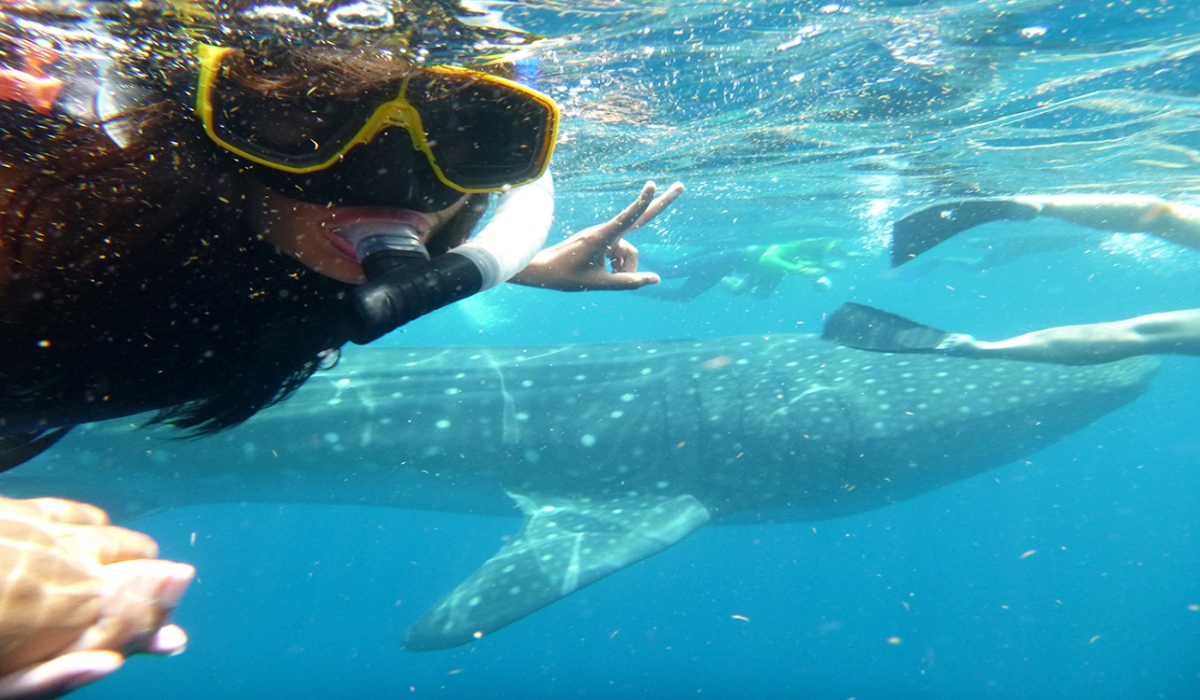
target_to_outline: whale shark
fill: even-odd
[[[865,352],[830,344],[808,335],[772,335],[693,340],[525,347],[354,347],[332,369],[315,374],[294,396],[233,429],[201,440],[178,439],[169,428],[146,426],[146,417],[86,425],[39,458],[0,476],[0,491],[9,496],[55,495],[97,503],[120,521],[174,507],[217,502],[339,503],[524,516],[524,527],[489,560],[412,624],[403,641],[408,650],[441,650],[481,638],[629,565],[665,550],[707,523],[784,522],[836,518],[896,503],[1021,458],[1079,429],[1144,393],[1158,365],[1147,357],[1090,367]]]

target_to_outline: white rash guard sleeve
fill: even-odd
[[[554,194],[552,175],[548,169],[543,176],[534,182],[509,190],[500,196],[495,210],[488,224],[467,242],[449,251],[468,257],[477,266],[483,279],[481,291],[505,282],[524,269],[545,244],[553,220]]]

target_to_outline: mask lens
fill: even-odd
[[[404,96],[420,115],[426,141],[434,161],[448,181],[466,189],[491,189],[532,180],[542,172],[553,139],[554,121],[552,110],[529,93],[519,91],[510,86],[466,76],[428,73],[411,78]]]
[[[433,212],[448,208],[464,194],[442,183],[433,170],[426,155],[415,150],[408,132],[402,129],[385,129],[368,145],[350,149],[337,166],[305,173],[290,173],[266,166],[258,168],[257,176],[269,187],[283,194],[308,202],[341,206],[388,206],[423,212]]]
[[[395,93],[363,96],[352,100],[329,97],[275,96],[249,89],[229,79],[219,77],[210,94],[213,131],[216,137],[235,149],[281,165],[299,168],[318,166],[336,159],[367,121],[378,106],[394,97]]]
[[[272,90],[246,86],[230,78],[221,61],[232,50],[202,45],[199,52],[201,64],[196,108],[212,138],[224,148],[255,163],[293,174],[314,173],[343,162],[358,150],[372,150],[381,133],[397,128],[410,132],[412,148],[427,155],[437,180],[459,192],[485,192],[530,182],[543,174],[553,149],[558,120],[558,109],[550,99],[509,81],[465,70],[432,68],[405,79],[401,95],[395,83],[368,93],[342,97],[326,93],[304,94],[302,89]]]

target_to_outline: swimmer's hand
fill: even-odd
[[[638,250],[624,239],[625,235],[650,221],[667,208],[685,189],[678,181],[656,198],[656,184],[647,181],[636,201],[608,222],[587,228],[564,241],[539,252],[528,266],[511,280],[520,284],[564,291],[615,290],[632,289],[660,282],[659,276],[651,272],[637,272]],[[605,261],[611,259],[611,273]]]
[[[144,534],[109,525],[105,512],[87,504],[49,498],[18,500],[0,498],[0,698],[44,699],[58,697],[112,673],[122,665],[126,656],[136,653],[177,654],[186,649],[186,633],[166,621],[195,575],[192,566],[157,559],[158,545]]]

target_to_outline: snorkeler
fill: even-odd
[[[902,265],[938,244],[967,229],[990,222],[1005,220],[1025,221],[1044,216],[1056,218],[1098,230],[1119,233],[1146,233],[1189,248],[1200,250],[1200,207],[1172,202],[1148,195],[1112,194],[1070,194],[1066,195],[1025,195],[968,199],[940,203],[908,214],[893,224],[892,267]]]
[[[156,410],[160,420],[205,435],[237,424],[286,397],[350,341],[367,342],[418,317],[507,280],[562,290],[634,288],[659,281],[656,275],[637,271],[637,251],[622,237],[664,209],[683,189],[676,184],[659,195],[649,182],[633,205],[614,218],[542,251],[554,208],[549,165],[557,135],[559,112],[552,100],[522,83],[509,54],[532,37],[487,22],[446,0],[260,3],[243,0],[153,0],[146,2],[0,3],[0,310],[0,469],[9,468],[47,448],[75,424]],[[0,680],[0,694],[50,696],[111,672],[120,660],[60,656],[71,645],[40,657],[0,655],[1,669],[25,669]],[[162,589],[155,620],[97,646],[120,652],[182,650],[182,632],[163,621],[174,593]],[[84,569],[124,558],[154,562],[146,545],[127,552],[81,532],[43,527],[25,519],[23,533],[49,532],[46,549],[93,540],[93,551],[116,553]],[[15,584],[37,589],[44,580],[9,562],[2,567]],[[98,598],[84,585],[74,602],[86,611]],[[471,236],[494,194],[498,197],[488,224]],[[100,616],[101,624],[131,624],[127,616]],[[5,628],[19,613],[0,607]],[[92,568],[83,578],[111,581]]]
[[[826,340],[849,347],[882,352],[940,354],[963,357],[1001,359],[1076,365],[1100,364],[1140,355],[1159,354],[1200,355],[1200,308],[1150,314],[1112,322],[1062,326],[1039,330],[999,341],[982,341],[966,334],[946,332],[876,308],[854,303],[845,303],[827,318],[823,336]]]
[[[676,286],[664,285],[644,288],[640,294],[659,299],[686,302],[719,285],[732,294],[739,295],[748,293],[758,299],[768,298],[788,274],[807,277],[817,291],[825,291],[833,285],[828,276],[831,271],[844,269],[844,258],[861,257],[863,253],[843,250],[841,240],[833,238],[807,238],[765,246],[756,245],[708,250],[684,257],[674,263],[653,265],[663,279],[684,279],[683,283]]]
[[[539,253],[551,224],[553,191],[548,168],[557,134],[558,110],[551,99],[514,80],[517,71],[503,56],[531,38],[514,30],[461,22],[447,4],[345,2],[263,6],[248,2],[82,4],[49,20],[31,9],[5,41],[8,84],[0,115],[7,137],[0,146],[0,227],[0,421],[0,457],[8,467],[51,443],[73,424],[158,409],[164,421],[205,434],[236,424],[292,392],[347,341],[367,342],[417,317],[506,280],[554,289],[633,288],[658,281],[656,274],[636,272],[636,253],[621,237],[669,204],[683,188],[674,185],[657,199],[650,183],[633,206],[611,221]],[[14,71],[61,83],[57,97],[22,98]],[[471,237],[492,193],[500,194],[488,225]]]

